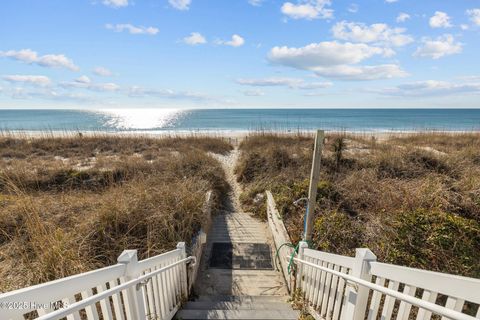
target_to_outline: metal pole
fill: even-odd
[[[324,130],[317,130],[315,138],[315,142],[314,151],[311,174],[310,179],[310,184],[308,198],[308,203],[305,216],[304,235],[303,240],[310,241],[312,236],[313,222],[314,215],[316,202],[317,188],[319,180],[320,174],[321,157],[323,145],[324,137]]]

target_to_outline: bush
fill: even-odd
[[[480,239],[480,223],[441,211],[433,210],[418,209],[413,211],[403,211],[396,214],[393,223],[396,233],[392,235],[393,241],[387,243],[387,254],[385,258],[388,262],[397,263],[408,266],[424,268],[439,271],[447,270],[451,273],[463,274],[477,277],[480,273]]]
[[[338,254],[349,255],[355,255],[355,248],[362,247],[362,229],[358,221],[341,212],[335,211],[328,211],[326,212],[321,212],[315,222],[313,242],[316,249],[329,252],[334,252]]]

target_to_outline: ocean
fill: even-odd
[[[261,130],[296,131],[307,131],[316,129],[350,131],[376,132],[387,131],[413,131],[424,130],[457,131],[480,130],[480,109],[197,109],[193,110],[177,109],[131,109],[79,110],[37,109],[0,109],[0,131],[119,131],[149,132],[184,131],[257,131]]]

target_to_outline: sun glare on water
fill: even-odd
[[[179,118],[186,110],[174,109],[142,109],[139,108],[135,109],[108,109],[100,110],[100,113],[106,116],[105,124],[103,125],[121,130],[126,130],[130,129],[134,130],[151,129],[161,129],[169,127],[172,127]]]

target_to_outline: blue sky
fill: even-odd
[[[96,0],[4,0],[0,12],[0,108],[155,108],[350,107],[480,107],[480,0],[420,0],[377,0],[359,1],[317,0]]]

